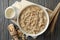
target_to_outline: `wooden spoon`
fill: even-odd
[[[51,17],[52,15],[51,22],[52,20],[57,13],[59,12],[60,8],[60,3],[58,3],[58,4],[54,10],[51,14],[52,14]]]
[[[60,3],[58,3],[58,4],[54,10],[51,14],[52,14],[50,18],[51,18],[49,28],[50,26],[50,29],[47,34],[48,35],[54,31],[56,20],[57,22],[57,18],[59,14],[60,10]]]
[[[53,24],[49,26],[51,26],[51,32],[53,32],[55,26],[54,26],[56,22],[60,9],[60,4],[59,2],[57,6],[52,13],[53,14],[52,17],[51,22],[52,20],[51,24]],[[54,17],[55,17],[55,18],[54,19]],[[54,21],[53,22],[53,20],[54,20]]]

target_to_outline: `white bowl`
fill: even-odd
[[[30,34],[25,32],[25,31],[20,27],[20,25],[19,25],[19,15],[17,19],[18,21],[17,22],[18,22],[18,26],[23,33],[26,34],[26,36],[31,36],[31,37],[35,38],[40,35],[43,34],[47,29],[49,24],[49,16],[46,10],[41,6],[40,5],[32,4],[33,5],[39,6],[44,12],[46,14],[46,17],[47,17],[47,23],[45,27],[44,30],[41,31],[42,31],[36,34]],[[27,7],[30,6],[29,4]],[[20,12],[21,13],[22,11]],[[26,8],[26,7],[25,7]],[[20,14],[19,14],[20,15]]]
[[[13,19],[15,16],[15,14],[16,12],[14,7],[11,6],[5,9],[5,18],[9,19]],[[10,10],[12,12],[14,13],[10,13],[8,11]],[[10,16],[7,15],[9,14]]]

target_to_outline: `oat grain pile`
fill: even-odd
[[[22,29],[26,32],[30,34],[36,34],[42,31],[45,27],[47,20],[46,16],[44,12],[40,7],[33,5],[26,7],[21,13],[19,19],[19,23]]]

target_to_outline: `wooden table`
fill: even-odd
[[[11,37],[7,29],[8,24],[12,23],[11,22],[11,21],[6,19],[4,15],[4,12],[7,7],[11,5],[16,1],[21,1],[19,0],[0,0],[0,40],[11,40]],[[53,33],[47,36],[46,37],[47,33],[45,33],[39,36],[36,40],[60,40],[60,15],[59,13],[58,19],[55,26],[55,29]],[[41,5],[42,5],[52,10],[53,10],[60,1],[60,0],[27,0]],[[31,39],[31,38],[30,37],[30,39]]]

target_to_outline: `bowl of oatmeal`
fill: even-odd
[[[47,12],[41,7],[37,5],[31,5],[26,7],[25,7],[20,13],[18,17],[18,24],[21,31],[28,36],[36,37],[36,36],[40,35],[46,31],[48,27],[49,23],[49,17]]]

